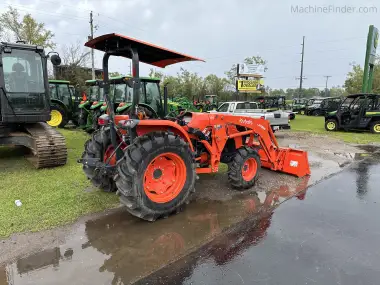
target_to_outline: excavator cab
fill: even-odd
[[[49,86],[47,72],[47,61],[49,54],[45,55],[43,47],[24,44],[20,42],[14,43],[10,43],[0,42],[0,145],[17,145],[24,146],[30,149],[33,155],[29,157],[36,168],[49,167],[66,164],[67,154],[64,137],[45,123],[51,119],[50,108]],[[61,61],[58,53],[50,56],[53,65],[59,65]],[[49,146],[46,146],[46,141],[49,141]]]
[[[0,122],[15,123],[21,122],[24,123],[32,123],[50,120],[50,109],[49,88],[46,69],[47,58],[42,47],[27,45],[20,43],[0,43],[0,60],[1,64],[0,69],[0,116]]]
[[[191,195],[195,192],[195,181],[198,174],[217,173],[221,162],[228,164],[228,180],[232,187],[241,190],[253,187],[258,177],[261,166],[276,171],[284,172],[300,177],[310,174],[307,153],[301,150],[280,147],[267,120],[227,114],[191,112],[183,112],[173,117],[155,118],[148,115],[152,105],[141,104],[140,99],[141,79],[139,75],[139,61],[162,68],[175,63],[194,60],[203,61],[197,58],[159,47],[155,45],[117,34],[108,34],[90,40],[85,46],[103,51],[104,95],[107,106],[112,106],[108,73],[108,61],[110,56],[119,56],[132,59],[132,78],[127,81],[133,89],[132,103],[129,114],[115,116],[113,108],[108,108],[108,113],[99,117],[99,124],[103,126],[85,145],[85,150],[80,161],[83,165],[83,170],[93,184],[108,192],[118,190],[120,200],[131,214],[145,220],[152,221],[180,211],[190,200]],[[164,92],[163,104],[164,112],[167,115],[168,105],[167,92]]]

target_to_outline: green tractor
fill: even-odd
[[[157,86],[159,87],[160,82],[160,78],[144,77],[140,77],[141,81],[140,96],[140,100],[141,104],[151,105],[153,98],[157,98]],[[129,114],[130,110],[130,106],[132,105],[132,100],[133,88],[127,84],[125,94],[124,101],[119,103],[115,111],[118,114]],[[180,111],[186,109],[182,107],[179,103],[172,100],[168,100],[168,114],[176,114],[178,115]],[[125,82],[129,81],[131,77],[125,77]],[[161,97],[160,93],[158,97]]]
[[[93,118],[91,110],[92,105],[95,104],[103,98],[103,88],[101,88],[101,80],[87,80],[85,83],[87,87],[78,106],[79,111],[79,115],[78,122],[80,127],[88,131],[92,128],[93,124]]]
[[[369,130],[375,134],[380,134],[380,95],[376,94],[353,94],[346,97],[339,106],[337,110],[330,112],[325,115],[325,129],[328,131],[336,131],[342,129],[346,131],[351,130]]]
[[[309,99],[303,98],[296,98],[292,100],[292,103],[290,107],[291,108],[293,112],[303,115],[305,114],[306,107],[308,100]]]
[[[205,108],[206,107],[205,111],[216,110],[218,107],[218,99],[217,95],[205,95],[206,104]]]
[[[212,110],[216,110],[218,106],[217,97],[217,95],[205,95],[204,98],[204,100],[200,100],[198,97],[198,100],[195,100],[193,96],[193,109],[196,109],[193,111],[204,112],[210,111]]]
[[[180,97],[175,97],[171,99],[171,102],[178,104],[181,108],[190,111],[195,112],[199,111],[198,110],[195,105],[193,101],[192,103],[187,97],[178,96]]]
[[[127,114],[129,111],[132,104],[133,88],[127,84],[131,77],[127,76],[122,78],[124,86],[124,95],[121,101],[116,97],[111,97],[117,104],[116,108],[115,110],[117,114]],[[156,78],[144,77],[140,78],[142,84],[140,88],[140,102],[147,104],[147,101],[149,101],[148,97],[151,97],[152,88],[156,93],[156,86],[158,86],[160,82],[160,79]],[[154,85],[154,88],[150,87]],[[148,96],[147,94],[148,91]]]
[[[293,111],[287,110],[286,100],[286,96],[257,96],[253,101],[257,103],[260,109],[264,109],[268,112],[273,112],[279,110],[283,110],[284,112],[288,113],[289,119],[291,120],[295,119],[295,114]]]
[[[75,91],[74,86],[70,85],[70,81],[60,80],[49,80],[50,107],[51,113],[50,111],[51,119],[47,122],[51,127],[56,127],[63,128],[70,120],[76,126],[78,126],[78,112],[79,114],[78,106],[79,100]]]

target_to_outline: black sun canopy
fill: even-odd
[[[186,61],[205,61],[198,58],[183,54],[149,43],[114,33],[110,34],[106,34],[95,38],[85,43],[85,46],[105,52],[108,52],[114,55],[120,56],[128,58],[133,58],[129,47],[137,49],[140,61],[148,64],[163,68],[169,65]]]

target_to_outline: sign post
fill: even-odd
[[[263,65],[249,64],[242,63],[237,65],[237,72],[236,87],[237,97],[241,93],[245,93],[245,100],[247,100],[247,93],[261,93],[264,86],[263,72],[265,71],[265,67]]]
[[[371,93],[372,91],[373,76],[375,60],[376,58],[376,51],[378,43],[379,37],[379,32],[377,28],[372,25],[370,25],[367,39],[367,43],[365,60],[364,69],[363,80],[362,89],[362,93]]]

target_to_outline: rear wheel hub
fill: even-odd
[[[144,174],[143,183],[144,191],[150,200],[157,203],[166,203],[171,201],[180,193],[184,186],[186,181],[186,165],[180,156],[174,153],[164,153],[159,155],[150,162]]]

